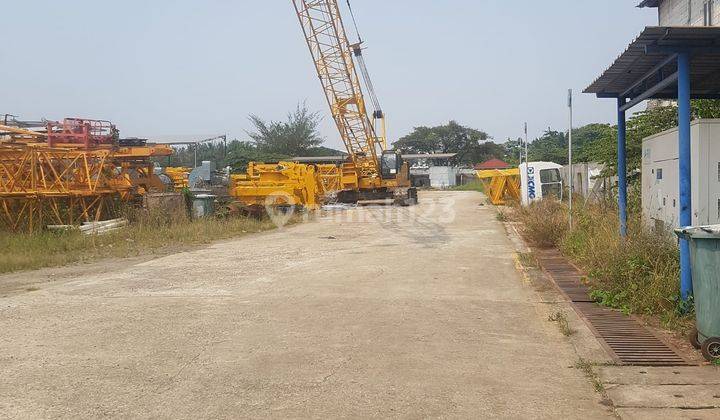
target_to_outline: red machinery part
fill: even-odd
[[[65,118],[62,123],[56,122],[48,122],[47,129],[47,141],[49,146],[53,147],[60,144],[80,144],[87,148],[95,146],[116,144],[119,137],[119,133],[116,127],[108,121],[73,118]]]

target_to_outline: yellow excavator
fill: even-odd
[[[337,0],[292,0],[332,116],[348,153],[348,159],[340,165],[311,165],[288,162],[273,164],[251,163],[246,174],[233,177],[232,195],[245,205],[291,204],[311,207],[328,200],[350,203],[359,203],[391,200],[397,205],[417,204],[417,190],[411,187],[408,164],[398,152],[387,148],[384,117],[362,55],[362,39],[352,45],[349,41]],[[374,108],[372,120],[367,108],[361,82],[360,73]]]

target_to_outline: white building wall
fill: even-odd
[[[429,175],[430,179],[431,187],[436,188],[446,188],[456,186],[457,168],[448,166],[434,166],[429,168]]]
[[[662,0],[658,6],[659,22],[660,26],[702,26],[705,22],[705,13],[704,8],[706,3],[710,4],[711,14],[712,17],[711,22],[713,26],[720,26],[720,0]]]

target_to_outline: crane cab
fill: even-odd
[[[399,151],[389,150],[384,150],[381,156],[381,178],[384,180],[392,180],[397,179],[398,175],[402,173],[403,169],[403,160],[402,156]]]

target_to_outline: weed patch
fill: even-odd
[[[539,267],[539,265],[537,259],[533,253],[529,252],[527,253],[518,253],[518,258],[522,266],[526,267],[527,268],[535,268]]]
[[[576,333],[576,331],[570,327],[568,319],[566,313],[562,312],[563,311],[559,311],[548,317],[548,321],[557,323],[560,330],[564,336],[570,336]]]
[[[564,254],[571,258],[588,272],[593,297],[602,304],[622,311],[627,314],[660,315],[665,326],[678,327],[692,312],[692,305],[680,299],[679,280],[679,252],[675,242],[665,235],[655,233],[646,228],[638,217],[631,221],[627,238],[622,240],[619,236],[619,226],[615,212],[609,212],[601,206],[586,208],[576,215],[577,224],[561,240],[560,247]]]
[[[193,220],[168,220],[153,216],[137,218],[129,227],[104,235],[85,235],[77,231],[50,232],[46,231],[31,234],[17,233],[7,233],[0,235],[0,273],[4,273],[86,262],[102,258],[121,258],[162,253],[173,247],[207,244],[215,240],[232,238],[274,228],[272,221],[247,218],[209,219]]]
[[[547,200],[516,211],[517,216],[524,226],[523,235],[536,247],[557,247],[587,273],[588,284],[592,291],[592,297],[602,305],[616,309],[628,314],[657,315],[665,327],[681,331],[686,329],[692,318],[692,302],[681,300],[679,286],[679,253],[677,245],[670,235],[658,234],[649,230],[643,225],[637,210],[630,213],[628,236],[624,239],[620,239],[616,205],[611,202],[588,205],[577,205],[574,214],[574,227],[570,229],[567,222],[568,209],[563,203]]]
[[[582,358],[581,357],[577,363],[576,362],[575,368],[582,371],[585,375],[591,382],[596,392],[603,394],[605,393],[605,388],[599,376],[595,371],[593,364],[587,361]]]
[[[517,210],[517,216],[524,223],[523,234],[533,245],[542,248],[549,248],[558,246],[567,232],[568,226],[567,207],[562,203],[555,200],[543,200],[526,207],[522,207]]]

